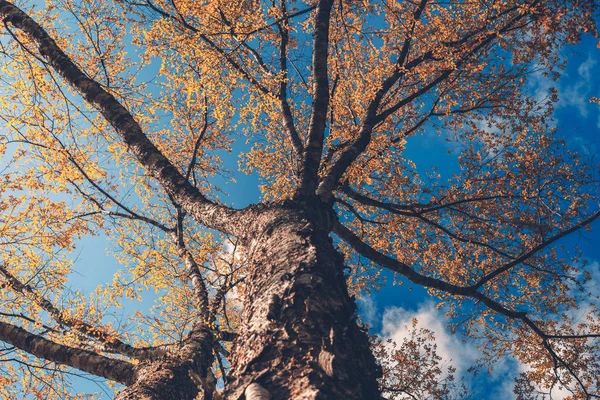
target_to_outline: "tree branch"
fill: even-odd
[[[82,320],[73,318],[68,316],[29,285],[20,281],[20,280],[8,271],[4,265],[0,265],[0,272],[5,278],[12,289],[29,299],[42,309],[49,313],[52,318],[60,325],[68,327],[90,338],[97,340],[112,352],[141,360],[163,355],[155,352],[150,348],[145,349],[136,348],[117,339],[114,335],[107,333],[105,329],[94,326]]]
[[[598,338],[600,335],[596,334],[568,335],[559,335],[549,334],[544,331],[529,317],[527,312],[510,309],[480,292],[473,286],[467,287],[455,285],[436,278],[427,277],[417,272],[409,266],[379,252],[364,242],[337,220],[334,224],[333,232],[352,247],[355,251],[379,265],[392,271],[399,273],[414,283],[427,287],[436,289],[454,295],[467,297],[480,302],[493,311],[510,319],[521,321],[525,325],[531,329],[542,341],[542,345],[549,353],[556,365],[561,364],[578,382],[583,391],[588,394],[587,389],[573,370],[555,351],[549,341],[553,339],[561,339],[565,340],[574,339]],[[591,217],[597,218],[600,211]],[[578,229],[583,226],[579,224]],[[565,231],[561,237],[566,235]],[[537,247],[537,251],[542,249]],[[574,230],[570,229],[569,233]]]
[[[120,360],[108,358],[87,350],[79,349],[59,344],[27,331],[19,327],[0,321],[0,340],[10,344],[28,353],[33,355],[55,363],[64,365],[84,371],[125,385],[129,385],[135,381],[135,375],[134,366],[127,362]]]
[[[496,269],[492,272],[481,278],[478,282],[471,286],[472,289],[476,290],[484,285],[496,277],[528,259],[530,257],[541,250],[560,239],[574,232],[587,226],[600,217],[600,211],[597,212],[566,230],[562,231],[555,235],[545,240],[512,261]]]
[[[280,67],[280,82],[278,95],[282,112],[283,123],[289,136],[295,151],[298,164],[302,162],[302,156],[304,151],[304,147],[301,140],[294,123],[293,116],[287,97],[287,84],[289,73],[288,75],[287,60],[287,49],[289,38],[289,34],[286,26],[282,26],[280,22],[276,24],[280,33],[280,45],[279,49]],[[281,10],[284,17],[288,15],[286,4],[285,0],[281,0]]]
[[[5,0],[0,0],[0,18],[18,28],[36,44],[43,59],[71,85],[90,104],[96,108],[113,127],[131,151],[154,178],[156,178],[166,191],[174,197],[192,217],[202,224],[210,228],[234,235],[242,235],[242,225],[231,222],[237,211],[210,201],[196,188],[190,184],[178,170],[156,147],[146,136],[141,127],[129,112],[113,95],[109,93],[98,83],[90,78],[76,66],[74,62],[62,51],[44,29],[20,9]]]
[[[191,280],[195,298],[195,304],[198,315],[197,321],[204,323],[208,320],[209,312],[209,303],[208,292],[203,278],[198,265],[193,256],[186,246],[183,234],[183,223],[184,215],[180,207],[177,205],[177,227],[175,231],[171,232],[172,239],[174,240],[180,258],[182,258],[187,269],[188,275]]]
[[[310,194],[316,189],[318,182],[318,172],[322,154],[329,102],[328,57],[329,33],[331,11],[334,0],[320,0],[317,5],[315,22],[314,41],[312,59],[312,73],[313,77],[312,102],[308,136],[305,146],[304,157],[301,168],[301,181],[298,194]]]
[[[407,63],[406,62],[410,41],[405,41],[398,60],[404,64],[397,64],[393,73],[382,82],[381,86],[367,107],[357,139],[340,156],[321,181],[317,190],[317,194],[326,201],[330,198],[334,189],[346,171],[367,148],[370,143],[372,132],[375,126],[379,124],[403,107],[429,91],[445,80],[466,63],[468,59],[493,42],[500,34],[505,33],[513,29],[516,23],[529,14],[520,14],[506,22],[505,26],[496,32],[492,32],[477,41],[478,29],[465,35],[460,41],[447,44],[448,49],[452,48],[458,53],[457,47],[468,44],[471,39],[475,38],[473,47],[462,55],[456,62],[454,68],[442,70],[439,75],[423,86],[397,102],[392,106],[378,113],[382,99],[399,80],[409,72],[426,61],[435,59],[432,51],[426,52]],[[423,11],[426,0],[422,0],[421,7],[414,15],[420,17],[419,10]]]
[[[174,21],[184,28],[199,35],[199,37],[215,51],[223,57],[228,64],[261,92],[268,95],[274,95],[271,90],[264,86],[245,69],[229,54],[225,50],[219,46],[205,34],[187,21],[185,19],[182,15],[178,14],[177,16],[171,14],[154,5],[151,1],[147,0],[146,2],[148,7],[161,16],[170,20]]]

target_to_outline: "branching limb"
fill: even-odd
[[[117,217],[144,222],[157,228],[165,232],[170,232],[174,229],[168,227],[161,223],[153,219],[140,214],[134,211],[115,198],[107,192],[95,182],[87,177],[87,174],[85,174],[86,179],[90,184],[104,195],[114,204],[125,212],[114,211],[106,210],[103,204],[94,197],[88,194],[73,181],[69,181],[78,193],[80,194],[86,199],[92,202],[100,211],[87,213],[79,216],[79,217],[99,214],[107,215],[113,217]]]
[[[414,217],[419,214],[425,214],[463,204],[515,198],[515,195],[497,195],[469,197],[451,202],[445,202],[438,200],[434,202],[426,203],[418,203],[402,204],[377,200],[359,192],[353,188],[345,181],[340,188],[343,193],[352,199],[364,205],[382,209],[399,215],[410,216]]]
[[[348,244],[361,255],[381,266],[404,276],[412,282],[429,288],[433,288],[457,296],[461,296],[470,298],[481,303],[491,310],[510,319],[520,321],[539,337],[542,345],[548,352],[555,364],[556,368],[560,366],[566,369],[576,380],[583,392],[589,395],[587,389],[570,365],[561,358],[557,353],[551,342],[553,340],[562,340],[590,338],[600,338],[600,334],[562,335],[549,334],[539,327],[537,323],[529,317],[527,311],[519,311],[511,309],[477,290],[480,286],[458,286],[436,278],[428,277],[419,273],[409,266],[399,261],[381,253],[364,242],[350,230],[337,221],[334,226],[333,232]],[[599,212],[586,220],[588,224],[600,215]],[[530,251],[525,259],[546,246]],[[569,233],[574,230],[563,231],[562,237]],[[578,224],[576,229],[580,229],[584,224]]]
[[[197,163],[197,159],[200,146],[205,136],[208,129],[209,124],[208,117],[208,100],[206,96],[204,96],[204,104],[203,121],[203,125],[197,138],[194,144],[194,146],[191,159],[186,171],[185,178],[189,181],[192,174]],[[193,131],[190,126],[190,131],[194,132]],[[197,71],[194,72],[198,73]]]
[[[287,26],[282,26],[281,22],[277,24],[280,35],[279,55],[280,67],[280,80],[278,97],[280,102],[284,126],[289,136],[296,154],[297,164],[301,163],[304,150],[304,146],[302,143],[294,122],[292,111],[287,98],[287,82],[289,77],[287,63],[287,50],[289,39],[289,35]],[[288,14],[285,0],[281,0],[281,12],[285,18]]]
[[[134,366],[127,362],[102,356],[90,351],[75,348],[59,344],[29,332],[19,327],[0,321],[0,340],[10,344],[23,351],[46,360],[78,369],[85,372],[127,385],[131,384],[135,378]]]
[[[323,200],[328,200],[331,196],[332,192],[337,185],[342,176],[349,167],[368,146],[370,142],[372,132],[377,123],[382,121],[376,121],[377,111],[383,98],[389,91],[406,73],[422,63],[433,57],[432,52],[428,52],[408,63],[406,63],[411,42],[411,37],[417,21],[424,10],[428,0],[422,0],[419,6],[415,12],[411,30],[403,44],[396,66],[392,74],[383,81],[381,86],[367,106],[361,125],[357,139],[343,151],[338,159],[331,167],[318,186],[317,193]]]
[[[183,260],[187,269],[188,276],[191,280],[194,293],[196,309],[198,316],[197,320],[202,324],[208,319],[209,313],[209,301],[208,292],[203,278],[198,265],[193,256],[188,249],[185,242],[183,234],[183,220],[185,215],[182,209],[177,205],[177,229],[170,233],[175,243],[179,255]]]
[[[95,81],[88,77],[57,45],[44,29],[20,9],[6,1],[0,0],[0,17],[5,23],[9,23],[19,29],[37,45],[41,57],[75,89],[79,92],[88,103],[94,106],[115,129],[130,150],[153,177],[157,179],[164,189],[175,198],[194,219],[206,226],[220,231],[236,235],[241,235],[240,226],[232,221],[236,215],[236,210],[209,201],[198,189],[191,185],[179,171],[156,147],[148,138],[130,112],[111,94]]]
[[[532,249],[524,253],[510,262],[496,269],[480,279],[480,280],[470,288],[477,290],[490,281],[519,264],[522,263],[535,254],[562,238],[589,225],[594,221],[600,217],[600,210],[587,218],[575,224],[570,228],[562,231],[545,240],[532,248]]]
[[[312,61],[312,75],[313,79],[312,96],[312,103],[308,135],[305,147],[304,156],[301,168],[301,182],[297,194],[306,194],[311,193],[317,188],[318,180],[318,173],[322,155],[325,131],[327,120],[330,94],[328,72],[328,53],[330,21],[333,0],[320,0],[317,4]]]
[[[512,319],[520,319],[525,321],[527,313],[508,309],[501,304],[491,299],[477,290],[482,286],[478,284],[470,286],[459,286],[440,279],[426,276],[419,273],[411,267],[393,258],[383,254],[367,244],[341,223],[338,220],[334,225],[333,232],[353,248],[356,252],[372,261],[380,266],[400,274],[416,284],[435,289],[454,295],[468,297],[472,298],[481,302],[491,309]],[[533,255],[546,247],[554,241],[559,239],[556,234],[553,241],[545,244],[544,246],[538,246],[507,264],[495,270],[503,272],[515,265],[516,260],[520,260],[517,264],[522,262]],[[559,237],[563,237],[572,232],[585,226],[584,223],[589,223],[600,216],[600,211],[599,211],[575,227],[561,233]],[[536,332],[542,336],[547,338],[547,335],[537,328]]]
[[[111,352],[138,359],[145,359],[160,356],[165,353],[161,351],[154,351],[153,348],[140,349],[125,343],[118,339],[112,334],[108,333],[106,329],[94,326],[82,320],[71,317],[63,311],[58,308],[31,286],[21,281],[7,270],[6,266],[0,265],[0,273],[6,280],[11,288],[32,301],[42,309],[49,313],[52,318],[60,325],[70,328],[88,337],[98,341]]]
[[[461,46],[473,45],[466,51],[455,62],[452,68],[443,69],[431,80],[383,111],[378,111],[383,99],[400,80],[407,73],[426,62],[432,60],[436,60],[434,53],[429,51],[407,62],[406,56],[410,42],[405,42],[399,56],[399,63],[392,74],[383,81],[379,89],[367,106],[358,136],[350,146],[344,150],[321,181],[316,193],[324,200],[328,200],[332,195],[333,191],[344,174],[354,162],[367,148],[371,141],[371,136],[374,128],[402,108],[433,89],[453,75],[457,71],[469,60],[480,52],[490,46],[498,36],[520,27],[519,22],[529,14],[523,13],[507,21],[505,25],[496,32],[492,32],[478,39],[479,29],[464,35],[461,41],[445,45],[458,54]],[[418,11],[415,16],[421,17]],[[420,4],[424,6],[425,0]]]

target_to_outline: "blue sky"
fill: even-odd
[[[421,326],[435,331],[439,354],[457,368],[457,376],[463,378],[475,399],[514,399],[512,380],[518,373],[528,368],[514,359],[506,358],[499,362],[492,373],[474,377],[466,371],[481,355],[475,343],[462,340],[460,333],[452,336],[446,327],[447,321],[442,310],[435,309],[436,302],[423,288],[407,283],[399,287],[391,285],[393,278],[388,274],[388,284],[378,292],[362,298],[358,302],[362,317],[373,327],[373,331],[385,338],[391,338],[400,341],[407,333],[407,327],[413,317],[419,319]],[[593,159],[595,165],[600,166],[600,105],[588,102],[590,97],[600,95],[600,51],[597,47],[597,40],[587,36],[579,45],[565,48],[562,53],[568,60],[567,69],[556,83],[538,73],[529,78],[528,88],[535,97],[544,98],[552,86],[558,89],[559,97],[554,117],[559,136],[565,139],[569,148]],[[418,169],[423,170],[435,165],[443,172],[445,162],[448,169],[454,168],[447,156],[448,143],[436,133],[426,133],[408,140],[407,150]],[[583,255],[590,263],[590,269],[596,281],[590,284],[598,286],[593,292],[600,295],[600,221],[595,221],[590,232],[577,232],[557,243],[568,249],[576,245],[581,249]],[[553,399],[562,399],[566,393],[554,390]],[[411,151],[411,144],[418,150],[426,147],[427,151]]]

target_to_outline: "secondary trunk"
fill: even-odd
[[[231,359],[231,368],[226,394],[227,399],[269,399],[318,399],[377,399],[379,395],[376,380],[380,372],[370,351],[366,334],[356,323],[356,306],[348,294],[344,272],[343,258],[334,248],[329,233],[333,215],[330,208],[322,203],[302,204],[290,201],[268,207],[252,221],[248,243],[248,267],[243,322]]]
[[[203,327],[198,327],[192,331],[188,337],[178,346],[161,357],[157,359],[145,361],[136,366],[134,382],[119,393],[115,400],[174,400],[195,399],[201,390],[204,400],[211,400],[215,384],[211,380],[212,376],[209,371],[213,361],[213,350],[214,338],[210,330]]]

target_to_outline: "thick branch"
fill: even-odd
[[[387,202],[382,202],[361,194],[354,191],[349,185],[343,184],[342,191],[351,198],[362,204],[386,210],[393,214],[416,218],[433,227],[443,232],[449,237],[462,243],[467,243],[487,248],[500,255],[508,258],[512,260],[516,258],[505,251],[489,243],[484,242],[471,237],[465,237],[453,232],[441,224],[424,216],[424,214],[433,210],[438,210],[448,206],[431,207],[427,208],[421,208],[417,206],[410,207]],[[465,199],[461,201],[456,201],[448,204],[458,204],[470,202],[491,200],[500,198],[515,197],[513,196],[488,196],[471,199]],[[359,216],[359,218],[362,222],[364,219]]]
[[[597,338],[598,334],[566,335],[557,335],[549,334],[542,330],[535,321],[530,318],[526,312],[513,310],[490,298],[473,287],[462,287],[451,284],[438,279],[427,277],[420,274],[407,265],[392,258],[384,255],[365,243],[353,233],[340,223],[336,221],[333,231],[360,254],[370,259],[381,266],[401,274],[413,282],[423,286],[437,289],[453,295],[468,297],[480,302],[493,311],[510,319],[520,321],[540,338],[542,346],[547,350],[555,364],[555,368],[564,367],[570,375],[574,377],[583,391],[588,394],[587,388],[570,365],[557,354],[550,341],[559,339],[563,340]]]
[[[469,59],[488,46],[501,34],[511,31],[519,21],[529,14],[520,14],[506,22],[504,27],[483,37],[478,40],[479,30],[468,33],[457,43],[451,43],[446,46],[455,50],[456,54],[460,54],[460,48],[454,48],[458,45],[468,45],[473,38],[473,47],[464,53],[456,62],[452,69],[444,69],[433,79],[417,90],[398,101],[390,107],[378,113],[378,109],[383,98],[405,74],[426,61],[435,59],[432,51],[427,52],[407,63],[405,59],[409,48],[410,41],[405,41],[398,60],[405,65],[397,65],[393,73],[383,81],[381,86],[367,107],[357,139],[345,150],[331,167],[319,185],[317,193],[323,200],[328,200],[343,175],[354,162],[367,148],[370,143],[372,132],[375,126],[381,123],[400,109],[426,93],[444,81],[463,66]],[[419,10],[423,11],[425,4],[424,0],[414,16],[420,16]]]
[[[304,159],[301,169],[301,182],[299,190],[302,193],[310,193],[315,190],[318,182],[318,173],[323,147],[324,135],[327,119],[327,112],[329,104],[328,55],[329,34],[331,11],[334,0],[319,0],[316,12],[312,65],[313,84],[312,93],[312,103],[308,137],[305,147]]]
[[[401,204],[381,201],[370,197],[358,192],[354,189],[345,181],[341,186],[341,190],[344,194],[363,205],[369,206],[386,210],[396,214],[415,217],[415,216],[432,212],[458,205],[468,203],[473,203],[504,199],[511,199],[517,197],[514,195],[495,195],[466,198],[446,203],[442,203],[438,201],[425,204],[421,203]]]
[[[361,255],[371,260],[377,264],[394,272],[399,273],[414,283],[427,287],[438,289],[453,294],[467,296],[470,294],[465,287],[458,286],[439,279],[425,276],[420,274],[409,266],[399,261],[385,255],[376,250],[364,242],[349,229],[339,222],[336,221],[333,228],[333,232],[346,242],[356,251]]]
[[[38,335],[33,334],[19,327],[0,321],[0,340],[10,344],[26,352],[35,356],[46,360],[78,369],[85,372],[127,385],[131,384],[135,379],[134,366],[127,362],[105,357],[92,352],[55,343]]]
[[[379,91],[367,110],[367,113],[363,121],[358,137],[348,149],[344,151],[330,169],[327,174],[320,183],[317,193],[324,199],[328,198],[343,175],[350,166],[367,148],[371,140],[371,135],[374,127],[398,109],[414,100],[427,92],[450,76],[454,70],[445,70],[436,78],[399,102],[393,107],[381,114],[376,115],[376,111],[383,96],[397,81],[396,76],[393,76],[394,79],[388,79]],[[386,113],[392,109],[393,112]]]
[[[364,242],[350,230],[344,226],[337,220],[332,231],[353,248],[357,252],[361,255],[369,259],[382,267],[401,274],[412,282],[426,287],[433,288],[454,295],[468,297],[478,301],[485,305],[492,310],[511,319],[516,319],[521,321],[546,342],[548,339],[571,338],[570,336],[554,335],[548,334],[538,327],[536,323],[527,316],[527,312],[514,310],[508,308],[477,290],[478,286],[458,286],[439,279],[425,276],[420,274],[408,265],[381,253]],[[542,249],[536,247],[536,251],[527,253],[530,257],[534,253]],[[597,337],[593,334],[580,336],[587,337]],[[567,234],[573,231],[569,230],[560,237],[564,237]],[[578,229],[585,225],[578,225]],[[593,215],[597,218],[598,213]]]
[[[104,90],[100,84],[90,78],[82,71],[74,63],[58,46],[42,27],[17,7],[6,1],[0,0],[0,18],[4,21],[12,24],[35,42],[41,55],[51,67],[63,77],[73,88],[79,92],[88,103],[94,106],[115,129],[124,142],[150,174],[156,178],[166,191],[174,197],[194,219],[206,226],[217,230],[239,236],[240,232],[237,225],[230,222],[236,211],[227,207],[212,203],[200,193],[198,189],[192,186],[171,162],[166,158],[146,136],[141,127],[125,107],[111,94]]]
[[[432,53],[428,52],[406,64],[411,42],[411,36],[418,20],[425,8],[428,0],[422,0],[419,6],[413,15],[413,19],[411,29],[404,42],[398,58],[398,61],[392,74],[383,81],[381,86],[367,106],[358,137],[341,155],[327,173],[319,185],[316,193],[324,200],[328,200],[331,196],[332,192],[342,176],[350,166],[367,147],[370,143],[372,131],[377,123],[376,118],[377,110],[383,98],[394,85],[409,71],[432,57]]]
[[[198,314],[198,321],[202,323],[208,318],[209,305],[208,292],[203,278],[198,265],[193,256],[186,246],[183,234],[183,223],[184,215],[181,209],[178,207],[177,214],[177,228],[171,235],[175,243],[179,255],[183,260],[187,269],[188,275],[192,282],[194,293],[196,310]]]

